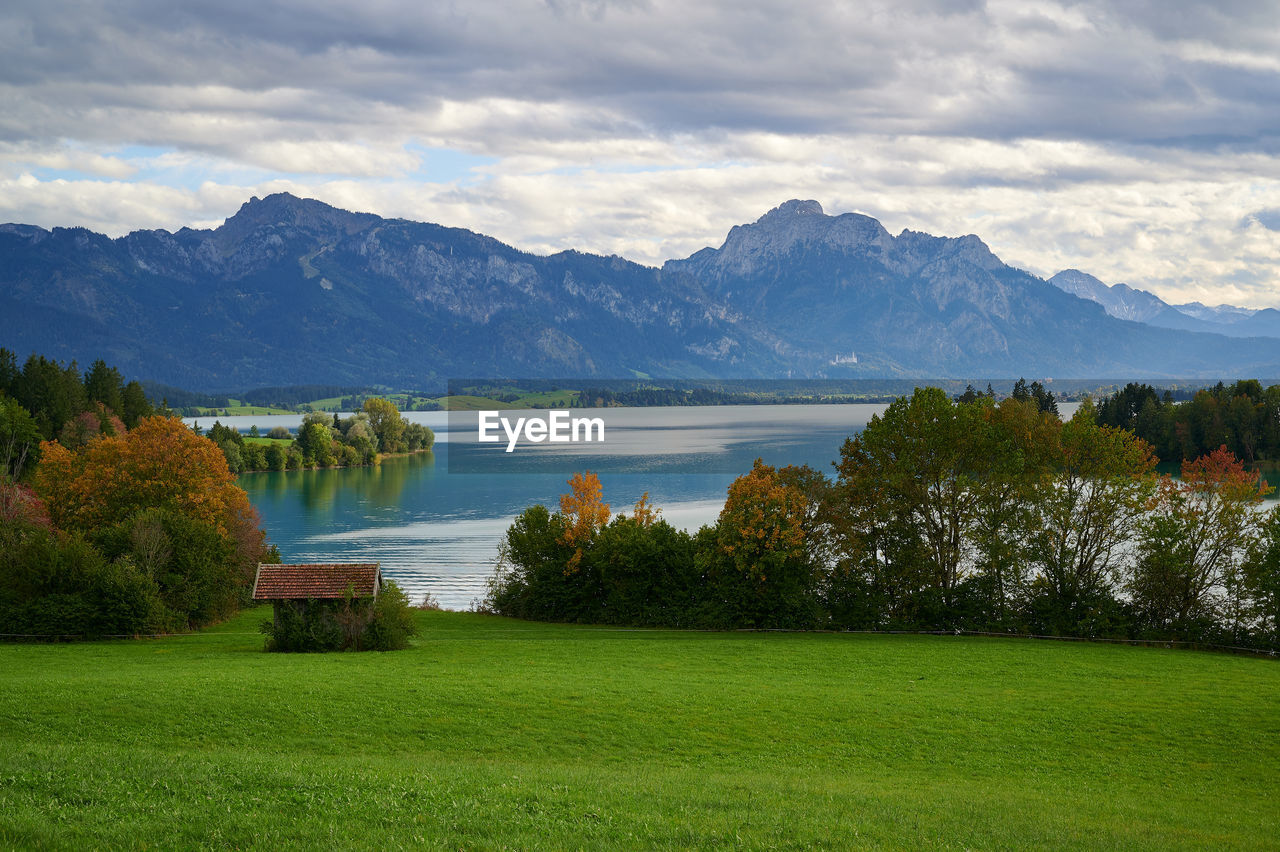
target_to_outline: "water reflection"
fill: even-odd
[[[316,469],[247,473],[240,478],[241,485],[252,493],[268,494],[280,500],[294,494],[305,510],[318,518],[332,512],[339,503],[339,492],[350,492],[355,498],[372,506],[395,506],[399,504],[405,485],[424,468],[435,467],[436,454],[429,452],[403,457],[386,458],[378,465],[345,469]]]
[[[246,474],[239,480],[262,515],[270,538],[287,561],[376,561],[416,599],[429,591],[448,607],[464,608],[483,596],[501,535],[519,512],[536,502],[555,507],[570,472],[592,467],[604,455],[529,454],[524,461],[477,473],[450,472],[449,453],[463,444],[449,439],[449,425],[443,413],[411,413],[406,416],[435,428],[439,439],[434,453],[387,459],[378,467]],[[678,408],[622,410],[618,435],[626,440],[610,450],[610,472],[603,475],[604,499],[623,512],[645,491],[673,525],[692,530],[716,520],[729,483],[759,456],[772,465],[809,464],[829,474],[843,439],[859,431],[884,405],[750,406],[714,409]],[[684,431],[691,451],[671,452],[673,433]],[[262,418],[222,418],[232,426],[246,430]],[[1063,405],[1063,417],[1070,417],[1076,406]]]
[[[270,538],[287,561],[376,561],[416,599],[429,591],[448,607],[465,607],[483,596],[502,535],[517,513],[534,503],[556,506],[570,472],[593,466],[594,456],[524,455],[527,461],[477,473],[450,473],[449,452],[462,448],[449,440],[449,425],[439,413],[406,415],[429,423],[439,436],[435,453],[385,459],[379,467],[244,474],[240,480],[263,517]],[[671,523],[690,530],[716,520],[729,482],[758,456],[775,465],[807,463],[828,471],[844,439],[884,406],[862,406],[757,406],[729,409],[631,409],[622,412],[617,435],[626,452],[611,450],[612,472],[603,475],[604,498],[623,512],[646,490]],[[684,434],[694,452],[672,452],[676,432]],[[231,426],[247,430],[258,418],[223,418]]]

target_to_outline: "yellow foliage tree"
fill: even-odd
[[[649,500],[648,492],[644,492],[634,506],[633,515],[633,519],[643,528],[649,528],[658,518],[662,511],[660,508],[655,508]]]
[[[570,487],[570,492],[560,497],[560,510],[565,519],[565,530],[561,539],[563,544],[575,547],[575,552],[568,562],[567,573],[575,571],[582,557],[584,547],[609,520],[611,515],[610,504],[602,502],[602,489],[598,477],[589,470],[585,473],[576,473],[567,483]]]

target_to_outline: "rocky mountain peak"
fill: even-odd
[[[379,221],[379,217],[373,214],[349,212],[314,199],[303,199],[286,192],[269,195],[264,198],[253,197],[247,202],[217,230],[218,235],[237,237],[267,227],[278,227],[311,230],[339,229],[348,234],[356,233]]]
[[[824,211],[820,203],[815,200],[807,200],[791,199],[772,209],[757,220],[757,224],[799,216],[825,216]]]
[[[1063,290],[1077,296],[1094,301],[1100,301],[1098,296],[1106,291],[1107,287],[1105,283],[1093,276],[1076,269],[1066,269],[1059,272],[1050,278],[1049,282]]]

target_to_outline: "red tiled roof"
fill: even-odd
[[[381,583],[379,563],[361,564],[259,564],[252,599],[262,600],[341,599],[352,589],[357,597],[376,597]]]

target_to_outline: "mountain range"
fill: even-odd
[[[978,237],[941,238],[908,230],[892,236],[876,219],[856,214],[826,215],[816,201],[787,201],[755,222],[732,228],[723,244],[656,267],[571,250],[541,257],[464,229],[345,211],[314,200],[278,194],[249,200],[219,228],[138,231],[116,239],[82,229],[0,224],[0,346],[85,363],[100,356],[129,376],[205,391],[306,383],[385,384],[419,388],[438,387],[450,377],[975,377],[1020,375],[1063,378],[1280,376],[1280,339],[1240,335],[1270,333],[1265,310],[1235,319],[1205,319],[1158,306],[1072,270],[1045,280],[1002,263]],[[1108,293],[1135,304],[1129,317],[1099,303]]]
[[[1067,292],[1098,303],[1113,317],[1141,322],[1159,327],[1221,334],[1233,337],[1280,337],[1280,309],[1250,309],[1227,305],[1210,307],[1198,302],[1178,305],[1170,305],[1148,291],[1131,288],[1122,283],[1108,285],[1093,276],[1078,270],[1063,270],[1047,280]]]

